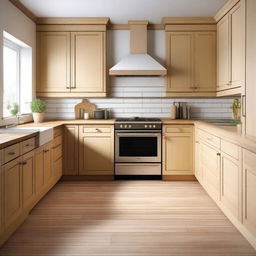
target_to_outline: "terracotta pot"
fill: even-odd
[[[44,119],[45,113],[32,113],[33,117],[35,123],[40,123],[44,121]]]

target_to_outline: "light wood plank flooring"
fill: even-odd
[[[5,256],[11,255],[28,256],[83,256],[87,255],[144,256],[182,256],[186,255],[193,256],[249,256],[256,255],[255,251],[223,214],[197,182],[132,181],[94,182],[77,182],[61,182],[54,187],[39,204],[35,207],[26,221],[0,250],[0,255]]]

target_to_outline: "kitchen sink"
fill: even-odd
[[[49,142],[53,139],[54,135],[53,134],[53,128],[51,127],[13,127],[15,128],[0,129],[0,133],[29,133],[38,132],[38,146],[41,146]]]

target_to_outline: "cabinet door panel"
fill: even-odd
[[[33,203],[35,199],[35,161],[34,152],[30,152],[23,156],[22,161],[24,163],[22,166],[22,182],[23,186],[22,187],[23,192],[22,194],[23,202],[23,206],[26,210],[27,209],[31,208]]]
[[[46,187],[48,185],[52,182],[53,176],[52,162],[51,153],[51,147],[52,146],[48,145],[45,147],[44,156],[44,175],[45,183]]]
[[[4,213],[4,195],[3,197],[4,193],[4,178],[3,169],[0,165],[0,236],[2,232],[3,234],[4,228],[4,217],[3,219]]]
[[[194,86],[193,75],[193,32],[167,32],[167,67],[168,71],[167,78],[167,92],[182,92],[193,91],[192,87]]]
[[[221,170],[221,200],[225,207],[229,210],[231,214],[237,218],[240,218],[239,207],[240,199],[239,201],[240,193],[240,167],[239,162],[222,153]]]
[[[105,41],[105,32],[75,32],[71,33],[72,39],[72,92],[106,92],[105,79]]]
[[[206,91],[216,92],[216,32],[196,32],[195,35],[195,87],[197,91],[208,92]]]
[[[232,44],[231,51],[231,77],[232,83],[231,87],[239,87],[244,86],[245,82],[245,9],[244,2],[242,1],[236,5],[230,12],[231,32],[231,40]]]
[[[19,217],[22,212],[22,175],[20,162],[21,158],[18,158],[5,165],[4,166],[4,218],[5,228],[7,228]]]
[[[78,175],[78,155],[79,143],[78,136],[79,130],[78,125],[66,125],[64,129],[64,162],[63,171],[64,175]]]
[[[192,133],[174,133],[170,134],[166,133],[164,136],[163,151],[164,173],[166,176],[171,174],[176,175],[184,175],[188,174],[193,175],[193,138]]]
[[[229,82],[230,83],[231,82],[230,71],[230,34],[229,21],[229,17],[227,14],[217,25],[217,82],[218,90],[222,90],[230,88]]]
[[[37,66],[37,92],[70,92],[70,89],[67,87],[70,87],[70,32],[39,32],[37,39],[38,43],[37,48],[38,59]]]

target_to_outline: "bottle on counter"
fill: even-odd
[[[173,105],[170,106],[170,119],[176,119],[176,111],[177,109],[174,101]]]

